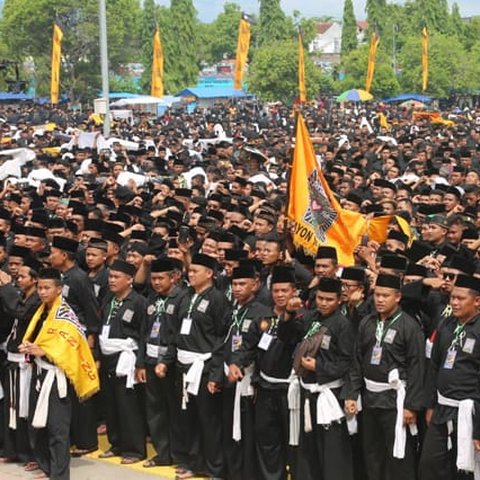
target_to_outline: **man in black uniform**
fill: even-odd
[[[180,465],[177,469],[177,478],[191,478],[196,473],[206,472],[209,476],[220,477],[224,476],[224,463],[222,451],[222,398],[220,391],[224,376],[223,361],[224,340],[230,308],[224,295],[213,286],[214,271],[216,267],[216,260],[204,254],[195,254],[192,259],[188,274],[191,287],[181,301],[178,312],[179,323],[174,342],[168,352],[165,361],[166,366],[171,362],[172,356],[177,358],[175,377],[175,403],[181,406],[177,419],[182,436],[178,443],[182,448],[172,454],[178,455]]]
[[[300,334],[299,338],[300,344],[295,354],[294,363],[295,370],[300,379],[301,395],[300,437],[297,464],[297,478],[312,480],[317,478],[351,480],[353,476],[352,457],[350,441],[343,409],[343,401],[341,394],[344,381],[352,363],[354,339],[354,331],[350,321],[340,312],[342,282],[337,279],[324,277],[320,279],[315,298],[316,310],[307,314],[292,325]]]
[[[475,466],[475,454],[480,448],[480,425],[478,414],[480,399],[479,371],[480,367],[480,318],[479,314],[480,302],[480,279],[459,274],[456,280],[451,296],[452,317],[446,319],[437,334],[433,347],[426,381],[427,407],[426,420],[429,425],[424,442],[420,464],[420,480],[436,479],[441,480],[472,479]]]
[[[362,429],[365,464],[370,480],[396,479],[400,480],[415,478],[415,437],[411,434],[416,434],[416,413],[421,409],[423,397],[424,343],[423,335],[418,323],[400,309],[401,293],[401,282],[397,276],[381,274],[377,279],[374,291],[374,301],[377,312],[366,317],[361,321],[356,339],[354,362],[350,374],[345,408],[347,415],[354,415],[357,411],[357,398],[362,393]]]
[[[145,432],[145,421],[139,396],[135,388],[135,367],[141,328],[145,320],[146,300],[132,289],[135,267],[123,260],[115,260],[110,267],[109,284],[111,295],[107,297],[102,307],[102,328],[100,336],[102,392],[105,401],[107,430],[110,448],[99,457],[104,458],[122,456],[122,464],[136,463],[146,457]]]
[[[142,330],[137,361],[137,376],[140,382],[146,383],[146,413],[150,436],[156,451],[156,456],[144,463],[144,467],[148,468],[160,465],[168,465],[172,464],[171,445],[174,437],[173,406],[174,399],[173,392],[174,366],[168,369],[162,363],[175,330],[177,322],[177,315],[179,304],[185,291],[177,283],[176,267],[172,259],[164,258],[152,262],[150,269],[150,275],[151,285],[154,292],[148,299],[147,315]]]
[[[225,363],[228,368],[228,383],[223,393],[223,416],[224,438],[227,478],[233,480],[241,480],[245,478],[257,479],[257,464],[255,452],[254,417],[254,389],[251,383],[254,370],[255,351],[256,343],[254,342],[245,350],[248,340],[249,328],[254,324],[271,315],[270,309],[258,302],[254,297],[259,286],[259,277],[252,263],[244,265],[233,269],[232,280],[232,293],[235,301],[229,328],[225,341]],[[240,362],[239,353],[243,357]]]
[[[75,257],[79,244],[76,240],[67,237],[53,236],[52,245],[49,259],[52,267],[57,269],[61,272],[63,285],[62,295],[75,312],[82,325],[86,328],[87,338],[92,349],[95,345],[95,338],[98,332],[100,322],[99,307],[91,282],[87,275],[76,263]],[[72,407],[71,442],[76,448],[72,452],[72,456],[78,456],[95,451],[98,447],[97,427],[96,423],[95,404],[93,399],[80,403],[74,398]]]
[[[93,238],[88,241],[85,253],[85,259],[88,270],[88,275],[93,286],[94,293],[97,299],[99,305],[101,305],[108,292],[108,270],[106,266],[108,245],[107,241],[101,239]]]

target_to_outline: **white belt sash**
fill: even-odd
[[[177,358],[180,363],[184,365],[190,365],[190,367],[186,374],[183,375],[184,392],[182,400],[182,409],[186,409],[188,401],[188,394],[198,395],[198,393],[205,364],[205,361],[209,360],[212,356],[212,352],[203,353],[193,352],[180,349],[177,349]]]
[[[318,393],[316,407],[316,423],[319,425],[329,425],[342,419],[345,415],[343,410],[340,406],[337,399],[331,390],[331,389],[343,387],[344,383],[343,379],[339,379],[323,384],[311,384],[305,383],[300,379],[300,383],[303,388],[311,393]],[[310,401],[308,397],[305,399],[304,410],[304,429],[307,433],[312,431],[311,413],[310,406]]]
[[[458,409],[457,420],[457,457],[456,461],[457,469],[469,472],[475,472],[475,453],[473,441],[473,423],[474,403],[472,399],[457,400],[446,397],[437,391],[438,404],[451,407]],[[451,424],[448,426],[449,438],[448,450],[452,449],[450,436],[453,429]]]
[[[26,357],[24,354],[8,352],[7,355],[7,360],[12,363],[17,363],[19,368],[19,387],[17,392],[16,383],[16,370],[9,370],[10,378],[10,396],[9,419],[9,428],[16,430],[17,426],[16,422],[17,414],[16,410],[18,405],[18,414],[19,418],[28,418],[30,389],[32,373],[32,367],[30,363],[26,362]]]
[[[130,338],[125,339],[109,338],[99,335],[101,353],[107,356],[120,353],[116,367],[116,377],[126,377],[126,388],[133,388],[135,383],[135,372],[136,356],[135,351],[138,350],[138,344],[134,339]]]
[[[60,398],[65,398],[67,395],[67,382],[64,372],[55,365],[46,362],[37,356],[34,361],[40,369],[48,371],[43,381],[38,398],[32,422],[32,426],[35,428],[42,428],[46,427],[48,415],[49,403],[49,399],[55,378],[57,381],[57,387]]]
[[[403,419],[403,414],[406,391],[406,385],[404,381],[400,380],[398,369],[394,369],[389,372],[388,383],[378,382],[365,378],[364,379],[367,390],[374,393],[384,392],[390,390],[396,390],[396,409],[397,411],[395,427],[395,439],[393,449],[393,457],[396,458],[403,459],[405,456],[406,438],[407,434]],[[410,425],[410,430],[412,435],[416,435],[417,431],[416,426]]]
[[[242,437],[241,426],[241,396],[253,396],[254,390],[251,384],[251,378],[254,371],[254,366],[253,364],[245,368],[244,373],[242,380],[236,382],[234,399],[233,420],[232,438],[236,441],[240,441]]]
[[[293,370],[289,380],[289,385],[287,394],[289,413],[289,445],[294,446],[299,446],[300,424],[301,394],[300,391],[300,382],[298,377]]]

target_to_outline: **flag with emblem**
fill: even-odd
[[[251,20],[249,16],[243,13],[239,26],[238,38],[235,64],[234,71],[234,88],[238,90],[242,90],[243,77],[247,61],[250,42],[251,30]]]
[[[52,51],[51,68],[51,104],[53,105],[58,104],[60,91],[60,78],[61,56],[61,44],[63,37],[63,33],[60,27],[56,24],[54,24],[53,31]]]

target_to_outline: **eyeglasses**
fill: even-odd
[[[443,279],[446,280],[452,281],[456,279],[457,275],[458,274],[446,272],[444,273],[443,274]]]
[[[347,289],[356,288],[360,286],[359,284],[352,284],[342,283],[342,287],[343,289]]]

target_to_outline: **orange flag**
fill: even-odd
[[[51,63],[51,104],[58,104],[59,99],[60,87],[60,78],[61,56],[61,44],[63,36],[63,33],[59,26],[55,24],[53,28],[52,56]]]
[[[370,47],[368,61],[367,73],[365,90],[370,93],[371,88],[374,76],[376,56],[376,52],[380,41],[379,37],[374,31],[371,36]]]
[[[163,80],[164,70],[164,61],[163,50],[161,42],[159,29],[158,26],[154,35],[153,44],[153,59],[152,66],[151,89],[151,96],[156,97],[163,97],[164,93],[164,84]]]
[[[234,70],[234,88],[238,90],[242,90],[243,77],[248,55],[251,34],[250,21],[249,16],[243,13],[240,21],[237,47],[236,58]]]
[[[295,224],[293,239],[295,245],[301,246],[314,255],[320,245],[329,245],[336,248],[339,261],[342,266],[354,265],[353,253],[356,246],[360,243],[362,235],[366,229],[366,222],[360,213],[345,210],[341,207],[331,191],[318,164],[310,138],[308,130],[301,115],[299,115],[297,124],[294,157],[290,178],[288,212],[288,216]]]
[[[428,83],[428,51],[429,39],[427,27],[425,26],[422,30],[422,90],[424,93],[427,89]]]
[[[299,50],[298,67],[299,89],[299,99],[301,103],[305,103],[307,99],[306,91],[305,74],[304,53],[302,36],[300,32],[298,37],[299,45]]]

